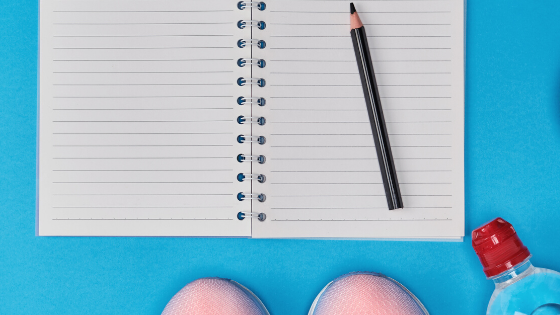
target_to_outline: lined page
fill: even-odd
[[[235,217],[239,211],[250,211],[250,205],[235,203],[237,192],[250,190],[250,184],[237,182],[234,177],[237,173],[250,171],[250,165],[237,163],[234,158],[240,150],[233,135],[251,130],[234,122],[240,110],[235,104],[236,97],[251,90],[234,85],[236,78],[251,72],[236,66],[238,55],[235,45],[240,30],[235,26],[237,20],[250,18],[250,10],[241,11],[236,8],[237,1],[225,0],[208,2],[163,0],[61,1],[43,0],[40,4],[40,113],[38,235],[239,236],[251,236],[250,220],[240,221]]]
[[[267,1],[267,11],[257,16],[268,23],[267,29],[258,35],[267,41],[265,52],[267,66],[261,75],[267,78],[266,99],[267,136],[266,155],[268,160],[261,170],[267,177],[267,182],[259,187],[267,196],[267,202],[258,205],[257,211],[267,213],[267,221],[254,224],[253,237],[390,238],[458,238],[464,236],[463,137],[464,79],[464,52],[463,1],[453,0],[426,1],[418,0],[354,1],[367,33],[405,209],[389,211],[387,204],[350,34],[348,1],[273,1]]]

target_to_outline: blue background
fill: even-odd
[[[160,314],[169,299],[187,283],[199,277],[216,276],[232,278],[246,285],[258,295],[273,314],[306,314],[315,296],[328,281],[344,273],[357,270],[377,271],[398,279],[419,297],[431,314],[484,314],[494,285],[485,277],[470,244],[470,236],[460,243],[416,242],[151,238],[77,238],[35,237],[35,191],[38,5],[36,0],[1,0],[0,9],[0,314]],[[467,26],[466,123],[466,233],[496,216],[501,216],[513,223],[525,243],[534,255],[533,264],[560,271],[560,1],[469,0]]]

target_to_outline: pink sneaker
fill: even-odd
[[[202,278],[189,283],[172,298],[163,311],[162,315],[270,315],[258,297],[245,287],[234,281],[226,279],[216,278]]]
[[[309,312],[309,315],[427,315],[428,313],[420,301],[408,290],[402,285],[396,281],[381,274],[366,272],[355,272],[339,277],[327,285],[319,294],[315,300]]]

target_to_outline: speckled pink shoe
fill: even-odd
[[[328,284],[319,294],[315,300],[309,312],[309,315],[427,315],[428,313],[420,301],[408,290],[402,285],[396,281],[381,274],[365,272],[355,272],[340,277]]]
[[[162,315],[270,315],[258,297],[245,287],[234,281],[226,279],[216,278],[201,278],[190,283],[181,290],[172,298],[163,311]]]

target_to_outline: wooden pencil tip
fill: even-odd
[[[353,3],[350,3],[350,12],[351,10],[350,23],[351,29],[355,29],[359,28],[363,26],[363,24],[361,21]]]

